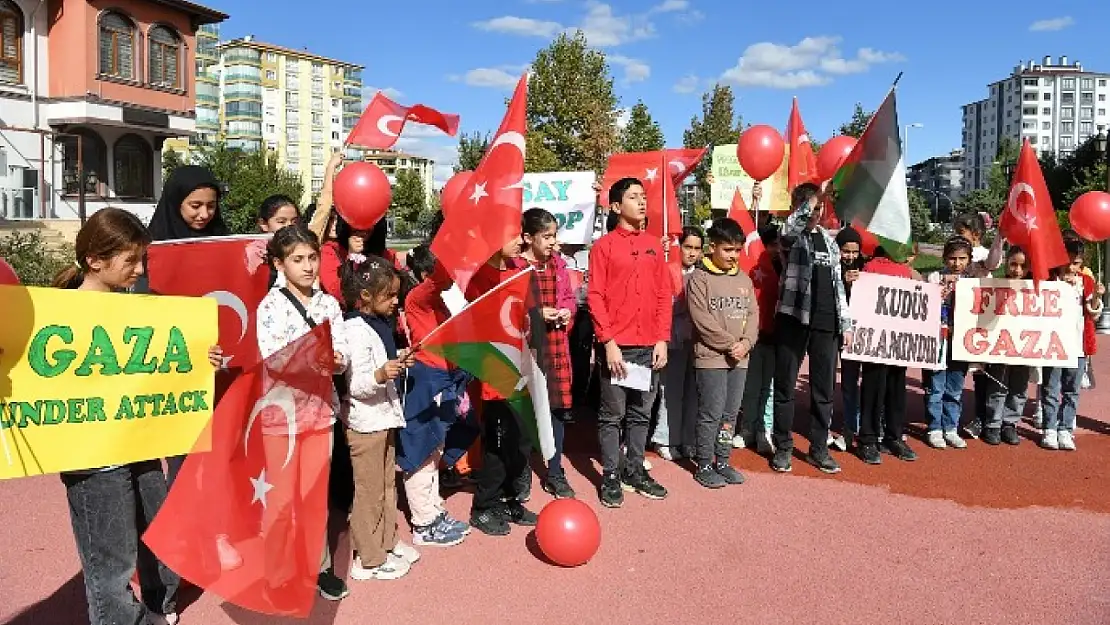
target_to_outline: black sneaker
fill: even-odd
[[[470,526],[487,535],[492,536],[505,536],[511,533],[511,529],[506,518],[495,509],[489,509],[485,510],[472,512],[470,520]]]
[[[635,492],[647,498],[655,500],[663,500],[667,495],[666,489],[652,478],[648,472],[642,466],[633,468],[624,474],[621,478],[622,487],[631,492]]]
[[[519,502],[514,502],[510,501],[500,508],[499,512],[504,519],[509,522],[517,525],[531,527],[536,526],[539,517],[533,512],[529,510]]]
[[[1000,445],[1002,441],[1000,429],[996,428],[989,428],[982,431],[981,436],[982,442],[994,446]]]
[[[738,470],[734,468],[726,462],[719,462],[713,465],[713,470],[725,480],[730,485],[736,485],[743,484],[745,479],[742,473]]]
[[[695,471],[694,478],[701,486],[711,489],[717,489],[722,488],[728,485],[726,479],[715,470],[712,465],[702,465]]]
[[[517,494],[516,500],[520,503],[526,503],[531,499],[532,483],[532,472],[530,467],[526,466],[522,474],[516,477],[513,482],[514,489]]]
[[[863,462],[870,465],[876,465],[881,464],[881,456],[877,445],[873,443],[861,444],[857,454]],[[821,468],[819,464],[817,468]]]
[[[572,499],[576,497],[576,492],[572,489],[563,472],[556,474],[549,474],[542,484],[542,489],[556,499]]]
[[[822,472],[828,474],[835,474],[840,472],[841,468],[837,462],[833,459],[829,453],[826,451],[815,456],[812,452],[807,455],[806,460],[811,464]]]
[[[770,462],[770,466],[775,472],[784,473],[792,471],[792,449],[777,448]]]
[[[440,471],[439,482],[441,492],[446,493],[452,493],[466,488],[472,484],[469,475],[461,475],[456,467],[446,467]]]
[[[917,460],[917,455],[906,443],[901,440],[895,440],[883,443],[883,450],[902,461],[911,462]]]
[[[599,491],[599,496],[600,502],[604,507],[613,508],[619,508],[623,505],[624,497],[621,481],[615,473],[604,475]]]
[[[349,590],[345,582],[341,578],[337,577],[332,569],[318,573],[318,594],[325,599],[331,601],[338,601],[348,596]]]
[[[1008,445],[1015,446],[1020,444],[1020,438],[1016,430],[1016,427],[1011,425],[1004,425],[1001,430],[1000,437],[1002,442]]]

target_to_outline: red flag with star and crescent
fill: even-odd
[[[644,152],[617,153],[611,156],[603,177],[601,194],[602,202],[607,203],[609,188],[622,178],[630,177],[639,179],[644,185],[647,198],[647,232],[662,238],[665,228],[671,236],[681,234],[683,225],[676,194],[676,190],[704,157],[709,148],[684,148]],[[664,206],[666,211],[666,218],[664,221]]]
[[[142,538],[156,556],[172,570],[199,587],[245,609],[267,614],[305,617],[309,614],[317,593],[316,583],[325,547],[332,431],[332,378],[333,358],[329,323],[324,323],[238,376],[215,409],[213,418],[200,440],[211,438],[211,451],[189,454],[165,502]]]
[[[456,135],[459,127],[460,117],[456,114],[446,114],[422,104],[417,104],[409,107],[396,103],[379,91],[373,98],[348,136],[345,145],[352,145],[373,149],[389,149],[396,143],[407,121],[433,126],[452,137]]]
[[[1036,155],[1027,138],[1023,144],[1012,180],[1005,208],[1000,221],[999,228],[1001,235],[1012,244],[1022,247],[1028,255],[1032,276],[1035,281],[1048,280],[1050,269],[1068,264],[1069,259],[1044,177]]]
[[[443,200],[452,204],[443,207],[444,221],[431,244],[432,251],[462,292],[465,292],[474,273],[509,242],[520,236],[523,198],[527,92],[528,78],[525,74],[519,80],[500,127],[482,159],[458,195]]]
[[[727,217],[738,223],[745,237],[745,243],[738,257],[738,264],[742,271],[749,274],[758,265],[765,249],[757,228],[738,188],[734,193],[735,194]]]
[[[813,150],[810,138],[803,124],[798,105],[797,98],[794,98],[787,126],[787,137],[789,145],[788,178],[788,191],[792,191],[797,185],[808,182],[817,183],[819,178],[817,171],[816,156]]]

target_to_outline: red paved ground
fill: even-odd
[[[339,604],[319,603],[308,623],[567,623],[825,623],[895,622],[907,624],[1110,624],[1110,400],[1110,356],[1095,358],[1103,386],[1083,393],[1077,453],[1042,451],[1026,439],[1019,448],[991,448],[974,441],[968,450],[929,451],[919,440],[910,441],[922,458],[909,465],[885,458],[882,467],[870,467],[840,453],[844,473],[828,478],[798,461],[791,476],[770,475],[764,461],[749,451],[736,451],[732,462],[748,471],[748,484],[712,492],[696,486],[686,470],[656,458],[654,475],[672,491],[666,502],[651,502],[632,496],[621,510],[598,509],[604,530],[602,550],[588,566],[570,570],[555,568],[535,557],[527,532],[517,527],[509,538],[472,537],[460,547],[439,551],[427,550],[408,578],[394,582],[352,582],[352,596]],[[0,482],[0,622],[24,625],[74,625],[86,622],[82,583],[61,485],[55,476]],[[248,614],[205,595],[183,609],[183,624],[273,623],[281,620]],[[590,483],[597,471],[589,460],[593,438],[586,423],[573,436],[571,482],[597,508]],[[465,519],[470,497],[457,494],[448,503],[455,515]],[[910,388],[912,417],[920,419],[919,389]],[[348,563],[344,539],[336,565]],[[536,509],[548,500],[537,488]]]

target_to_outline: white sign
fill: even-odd
[[[523,180],[523,209],[541,208],[553,214],[559,223],[558,238],[562,244],[588,244],[594,239],[594,232],[597,192],[594,188],[597,176],[592,172],[548,172],[525,174]]]
[[[939,361],[941,342],[941,289],[940,285],[903,278],[863,272],[852,286],[852,296],[849,307],[852,320],[855,324],[852,343],[843,346],[843,359],[933,370],[945,368]]]

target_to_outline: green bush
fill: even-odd
[[[59,246],[51,246],[43,238],[39,231],[22,232],[16,231],[0,237],[0,258],[4,258],[13,268],[24,284],[30,286],[46,286],[50,284],[57,273],[68,264],[74,262],[73,250],[69,245]]]

